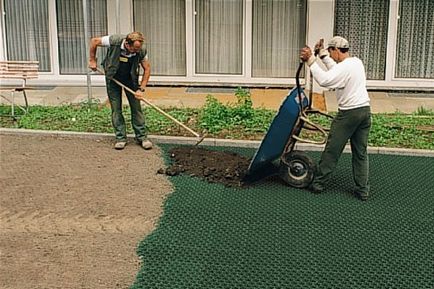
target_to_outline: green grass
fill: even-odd
[[[208,96],[205,104],[201,109],[183,108],[167,108],[165,111],[198,133],[206,132],[208,137],[234,139],[261,140],[267,131],[276,111],[263,108],[253,108],[250,96],[247,91],[240,88],[236,91],[237,103],[223,104],[211,95]],[[114,132],[111,125],[110,108],[94,103],[85,103],[81,104],[54,107],[38,106],[31,106],[29,113],[22,115],[15,120],[4,115],[10,114],[11,106],[0,105],[0,126],[6,128],[15,128],[105,133]],[[413,114],[394,113],[390,114],[374,114],[369,141],[369,146],[423,149],[434,150],[434,111],[421,108]],[[191,136],[190,133],[153,109],[148,107],[145,109],[146,123],[149,134],[180,136]],[[324,126],[329,126],[330,122],[327,118],[313,115],[311,119]],[[123,112],[127,122],[128,133],[133,133],[130,123],[130,110],[126,107]],[[319,140],[319,135],[303,129],[302,137]]]

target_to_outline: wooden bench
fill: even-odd
[[[26,93],[26,89],[31,89],[27,85],[27,79],[33,79],[38,78],[39,61],[0,61],[0,79],[9,79],[14,80],[14,79],[19,81],[19,85],[3,85],[3,81],[0,87],[0,91],[6,91],[10,93],[10,99],[2,94],[0,94],[1,97],[11,103],[12,109],[11,111],[12,117],[15,117],[15,105],[22,109],[26,114],[28,111],[28,102]],[[24,100],[24,106],[18,105],[15,102],[15,93],[17,92],[22,93]]]

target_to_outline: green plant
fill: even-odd
[[[207,97],[204,107],[200,109],[182,108],[166,108],[165,111],[194,130],[200,132],[205,129],[208,136],[212,137],[236,139],[252,139],[259,140],[263,138],[276,112],[272,110],[263,108],[253,108],[250,96],[246,91],[241,90],[237,95],[237,103],[224,105],[211,95]],[[87,132],[113,132],[111,121],[111,112],[110,108],[92,103],[84,103],[77,105],[70,105],[55,107],[31,106],[29,113],[22,115],[15,121],[9,116],[4,116],[11,113],[11,106],[0,105],[0,126],[7,128],[18,128],[48,130],[57,130]],[[369,141],[369,146],[427,149],[434,150],[434,118],[429,110],[420,109],[418,115],[401,113],[387,114],[372,114],[372,124]],[[150,134],[167,135],[179,135],[190,136],[192,135],[150,107],[145,107],[146,124]],[[324,127],[330,127],[330,119],[319,115],[309,115],[310,119]],[[126,121],[128,133],[133,133],[130,123],[130,110],[126,106],[123,111]],[[303,137],[319,140],[320,136],[303,129]]]
[[[229,108],[218,101],[215,97],[211,95],[207,95],[205,104],[200,115],[199,126],[204,129],[210,133],[216,133],[226,128],[231,124],[228,123],[229,115]]]
[[[251,99],[251,96],[249,91],[240,87],[238,87],[235,92],[235,95],[237,99],[237,103],[234,107],[233,113],[232,113],[234,118],[236,119],[236,122],[242,123],[244,119],[249,118],[254,114],[253,103]]]
[[[420,106],[419,108],[418,106],[416,113],[415,111],[415,115],[430,116],[434,115],[434,111],[430,109],[428,109],[422,106]]]
[[[199,124],[202,129],[204,129],[210,133],[218,134],[230,130],[236,130],[238,137],[250,134],[262,133],[267,130],[271,122],[274,113],[273,111],[261,108],[255,109],[252,102],[250,93],[248,90],[238,87],[235,92],[237,100],[236,104],[230,103],[225,105],[218,101],[214,96],[210,95],[207,96],[206,102],[200,114]]]
[[[373,115],[372,125],[370,133],[369,145],[374,146],[381,146],[410,148],[429,149],[434,149],[434,120],[432,117],[424,118],[416,118],[401,113],[399,114],[377,114]]]

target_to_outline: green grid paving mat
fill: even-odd
[[[315,195],[305,190],[288,187],[277,178],[269,180],[246,189],[226,187],[220,184],[210,184],[198,178],[186,176],[169,177],[175,187],[174,191],[166,200],[163,214],[155,230],[139,244],[138,253],[142,260],[142,266],[131,288],[350,288],[434,288],[434,158],[387,155],[370,155],[371,198],[364,203],[352,196],[351,154],[343,154],[327,188],[326,193]],[[254,155],[254,149],[218,148],[246,155]],[[319,153],[309,153],[318,161]],[[165,145],[163,149],[166,153],[170,146]]]

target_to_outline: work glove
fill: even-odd
[[[324,57],[329,56],[329,54],[328,50],[324,49],[322,49],[318,52],[320,53],[318,54],[321,59],[326,58]]]
[[[315,45],[314,48],[314,55],[317,56],[320,52],[323,48],[324,50],[324,39],[321,38]]]
[[[304,62],[305,62],[310,66],[316,61],[316,57],[313,55],[311,50],[310,47],[306,46],[301,50],[300,55],[300,59]]]
[[[321,38],[315,45],[314,50],[314,55],[317,56],[318,56],[322,59],[327,56],[329,56],[328,50],[324,49],[324,39]]]

